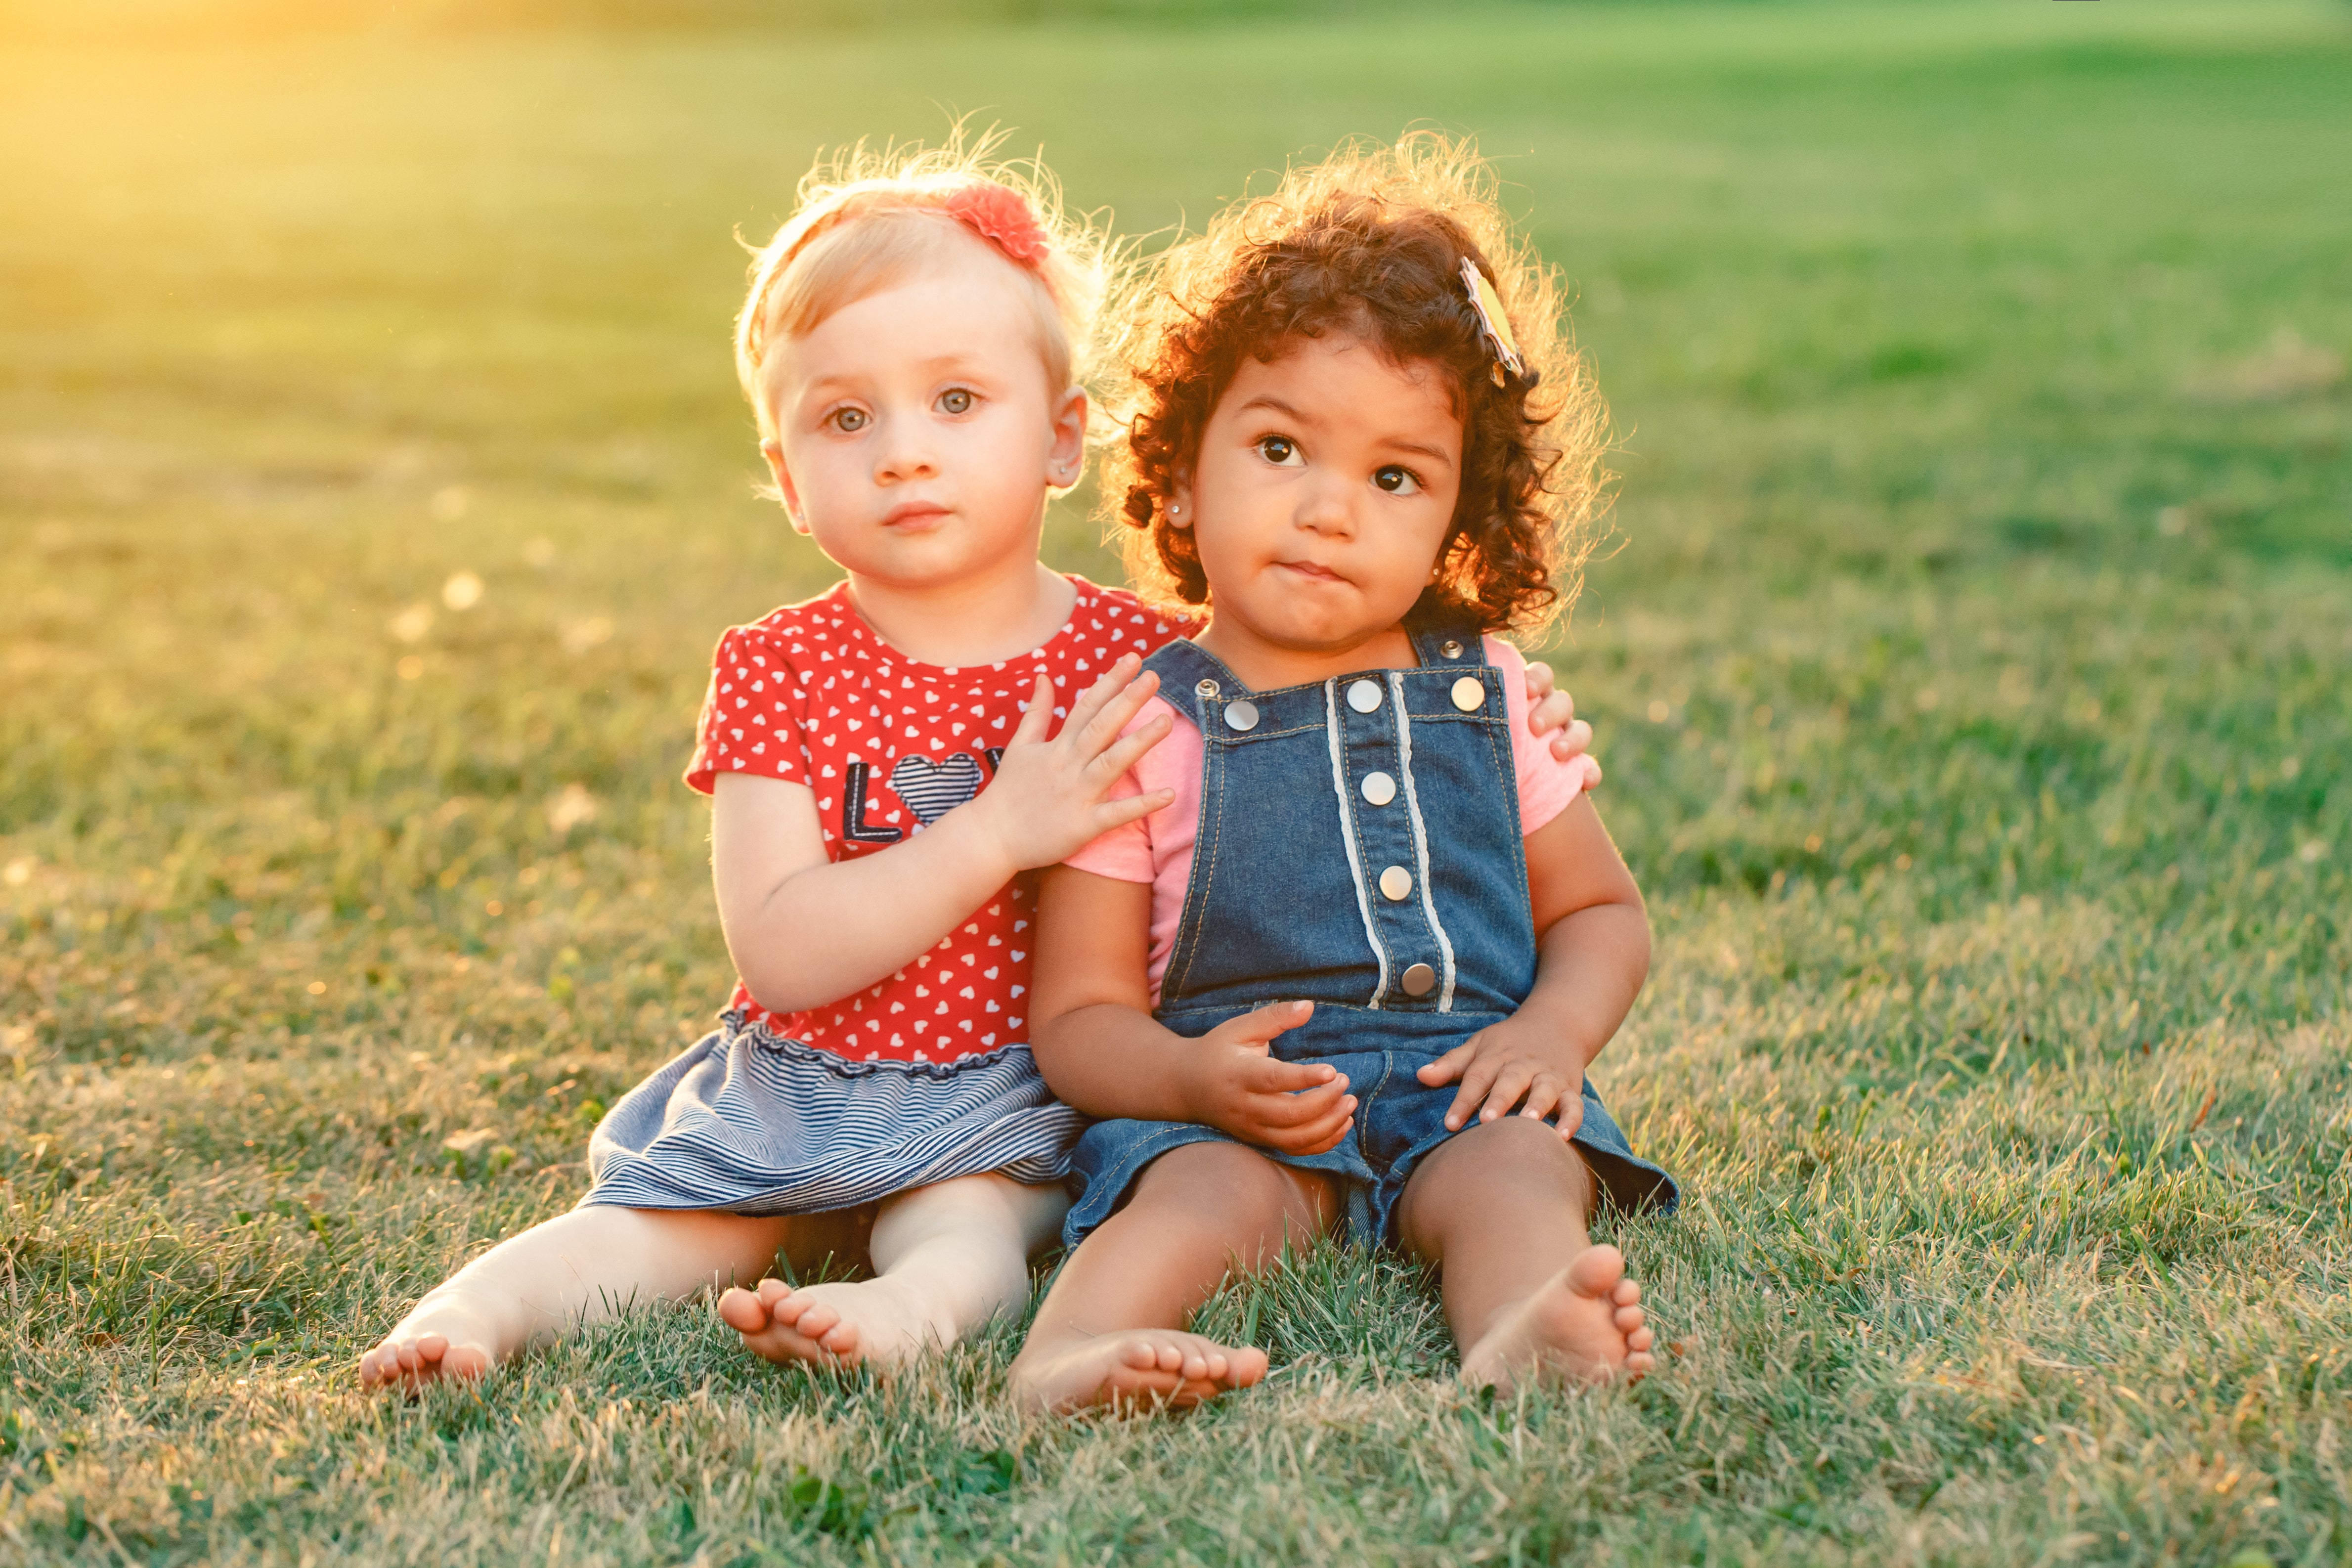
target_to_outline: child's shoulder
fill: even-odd
[[[835,658],[845,646],[865,643],[871,636],[850,602],[845,581],[809,599],[781,606],[757,620],[727,628],[719,637],[714,657],[716,664],[754,663],[770,667],[806,661],[826,654]]]
[[[1198,629],[1198,620],[1148,603],[1126,589],[1099,585],[1074,574],[1068,576],[1077,593],[1071,617],[1071,627],[1098,634],[1111,658],[1129,650],[1149,655],[1167,643]]]

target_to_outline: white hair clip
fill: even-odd
[[[1473,259],[1465,256],[1461,264],[1461,274],[1470,303],[1478,319],[1482,331],[1495,355],[1494,380],[1498,388],[1507,384],[1506,374],[1518,376],[1526,374],[1526,364],[1514,338],[1501,300],[1490,281]]]

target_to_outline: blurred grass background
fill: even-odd
[[[119,1],[0,16],[0,1539],[37,1561],[1379,1561],[2311,1563],[2347,1561],[2347,970],[2352,970],[2352,10],[2319,1],[1503,5],[1453,12],[1175,5],[600,13]],[[366,1402],[346,1384],[358,1349],[469,1249],[572,1202],[602,1105],[699,1029],[728,983],[703,869],[705,809],[677,781],[716,632],[829,580],[752,489],[758,461],[725,348],[744,262],[818,147],[864,136],[937,137],[962,111],[1008,125],[1127,234],[1165,236],[1291,157],[1423,123],[1479,134],[1574,308],[1622,432],[1618,542],[1549,656],[1600,730],[1604,812],[1654,903],[1662,955],[1648,994],[1596,1075],[1637,1142],[1682,1173],[1694,1201],[1677,1221],[1618,1226],[1680,1353],[1637,1391],[1487,1409],[1453,1394],[1425,1280],[1337,1251],[1212,1310],[1276,1348],[1273,1387],[1181,1426],[1024,1426],[1001,1406],[1001,1337],[902,1384],[824,1384],[746,1364],[697,1313],[655,1313],[526,1364],[481,1397]],[[1117,580],[1076,505],[1054,523],[1055,563]]]

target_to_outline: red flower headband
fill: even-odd
[[[971,180],[923,205],[962,224],[1015,264],[1034,271],[1040,269],[1052,243],[1024,198],[1012,189],[987,180]],[[792,243],[786,254],[788,259],[818,237],[866,209],[856,197],[814,219]]]
[[[1017,264],[1033,268],[1043,263],[1051,246],[1047,236],[1025,200],[1012,189],[990,181],[975,181],[954,189],[939,203],[940,209],[960,221]]]

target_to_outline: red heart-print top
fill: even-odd
[[[751,772],[812,787],[830,855],[836,862],[899,844],[984,787],[1042,670],[1056,689],[1056,717],[1122,653],[1148,654],[1191,627],[1146,607],[1130,595],[1072,578],[1077,597],[1067,623],[1031,655],[986,667],[951,668],[915,662],[882,642],[852,606],[845,584],[721,637],[686,783],[707,795],[719,772]],[[881,984],[823,1007],[789,1015],[767,1014],[739,982],[729,1007],[777,1034],[852,1059],[942,1063],[1026,1042],[1024,1004],[1029,985],[1034,889],[1025,875],[1008,884],[927,953]]]

